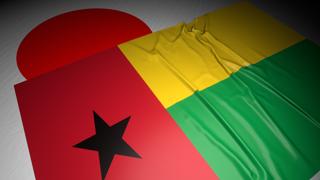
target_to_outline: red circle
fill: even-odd
[[[24,38],[19,47],[17,54],[17,62],[19,70],[26,79],[29,79],[42,74],[71,63],[83,58],[104,50],[115,46],[123,42],[142,36],[151,32],[150,28],[141,20],[129,14],[120,11],[107,9],[86,9],[69,12],[59,15],[49,19],[36,27]]]

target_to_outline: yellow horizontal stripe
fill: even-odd
[[[202,90],[225,79],[242,67],[255,63],[292,45],[304,39],[303,37],[278,22],[246,2],[241,2],[197,18],[192,22],[188,24],[183,23],[178,25],[131,41],[118,46],[164,106],[168,107],[185,98],[191,95],[198,90]]]

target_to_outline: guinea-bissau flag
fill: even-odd
[[[288,28],[246,2],[240,2],[197,18],[191,23],[178,25],[125,43],[51,72],[26,81],[15,86],[24,127],[35,173],[36,179],[96,179],[119,180],[174,180],[249,179],[309,179],[320,170],[320,89],[319,82],[320,47]]]

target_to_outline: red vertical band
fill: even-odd
[[[196,179],[207,180],[217,179],[217,177],[194,147],[137,73],[117,48],[109,50],[47,74],[19,84],[15,87],[30,152],[36,177],[38,179],[101,179],[99,163],[99,157],[97,152],[72,147],[95,133],[92,112],[96,111],[109,125],[113,125],[126,117],[131,116],[130,121],[124,133],[123,138],[142,158],[141,159],[118,155],[115,156],[106,177],[109,180],[125,180],[129,179],[136,180],[192,180]]]

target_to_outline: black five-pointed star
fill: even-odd
[[[104,179],[106,175],[111,164],[113,158],[116,154],[134,157],[141,158],[122,138],[124,132],[129,121],[130,117],[127,118],[114,125],[111,127],[107,124],[105,122],[95,111],[94,114],[94,119],[96,134],[83,141],[78,144],[74,145],[74,147],[86,149],[91,150],[98,151],[99,155],[100,163],[100,167],[102,179]]]

